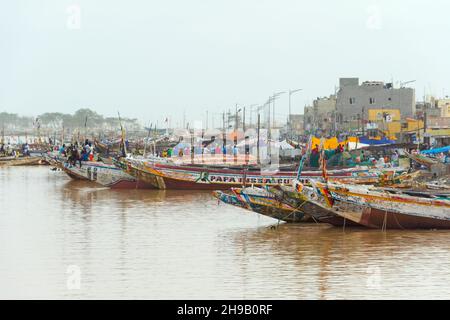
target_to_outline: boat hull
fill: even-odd
[[[450,220],[446,220],[414,215],[367,207],[364,207],[357,211],[337,211],[338,214],[349,219],[351,219],[355,222],[366,227],[374,229],[450,229]]]
[[[228,169],[215,169],[207,166],[199,167],[170,165],[158,163],[155,163],[151,166],[140,166],[139,170],[143,171],[150,175],[158,177],[156,185],[159,189],[184,189],[207,190],[226,190],[234,187],[251,186],[268,186],[291,185],[297,174],[298,173],[293,171],[285,172],[267,173],[260,170]],[[329,176],[337,178],[342,177],[366,177],[370,175],[376,176],[376,174],[364,169],[348,169],[328,172]],[[308,172],[303,172],[300,180],[306,182],[311,178],[317,178],[322,175],[322,171],[312,171]]]
[[[217,190],[213,192],[213,196],[222,202],[260,214],[271,218],[289,223],[296,223],[309,222],[304,213],[296,210],[280,203],[273,199],[266,197],[242,194],[242,189],[233,189],[227,192]]]
[[[239,199],[247,204],[248,207],[253,211],[272,218],[290,223],[312,222],[311,217],[304,212],[278,200],[274,194],[265,190],[250,188],[232,188],[232,192],[236,194]]]
[[[333,203],[332,210],[337,214],[369,228],[384,229],[450,229],[450,200],[445,200],[398,194],[393,195],[385,192],[381,189],[373,188],[359,188],[354,186],[342,185],[327,185],[326,187],[333,199]]]
[[[115,189],[154,189],[153,185],[149,184],[144,181],[135,179],[134,177],[128,174],[121,169],[114,166],[114,165],[89,164],[84,164],[80,167],[76,165],[74,166],[66,163],[63,167],[63,170],[73,179],[91,181],[101,185],[105,187],[109,187]]]
[[[0,161],[0,166],[23,166],[40,165],[45,163],[41,157],[24,157],[22,158],[17,158],[8,160]]]

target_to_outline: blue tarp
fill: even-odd
[[[445,146],[447,147],[444,147],[433,149],[421,151],[422,154],[435,154],[439,153],[446,152],[450,151],[450,146]]]
[[[358,137],[360,143],[371,145],[383,145],[390,144],[394,144],[397,142],[394,140],[390,140],[385,137],[379,140],[373,139],[369,139],[368,137],[360,136],[362,137]]]

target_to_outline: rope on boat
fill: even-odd
[[[382,226],[381,230],[382,232],[386,232],[387,222],[387,209],[385,209],[385,213]]]
[[[385,232],[386,232],[387,228],[387,207],[385,210],[385,215],[382,227],[382,231]],[[403,227],[398,220],[398,219],[395,213],[391,215],[395,218],[395,220],[397,225],[403,230],[407,229]],[[391,200],[391,194],[385,191],[386,194],[389,199],[389,203],[391,204],[391,210],[393,213],[394,209],[392,205],[393,202]]]
[[[300,211],[299,209],[306,203],[306,201],[304,202],[296,208],[286,216],[282,219],[285,219],[289,217],[291,215],[297,212],[301,212]],[[313,218],[315,221],[314,217]]]

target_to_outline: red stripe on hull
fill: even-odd
[[[243,176],[244,174],[254,176],[259,176],[261,175],[266,176],[267,174],[261,172],[261,170],[255,170],[233,169],[234,168],[226,169],[218,169],[205,167],[183,166],[176,166],[157,163],[153,165],[154,169],[158,170],[159,169],[163,170],[165,169],[181,171],[207,172],[211,174],[231,174],[239,176]],[[329,171],[328,174],[331,177],[352,177],[354,172],[365,172],[368,170],[343,170]],[[279,176],[294,177],[298,176],[296,171],[278,171],[272,176],[277,177]],[[301,177],[317,177],[322,176],[322,171],[319,170],[315,171],[303,171]]]
[[[444,220],[427,217],[424,217],[406,214],[381,210],[372,208],[367,208],[363,211],[360,223],[365,226],[372,228],[382,229],[384,225],[386,229],[450,229],[450,220]]]
[[[242,187],[242,185],[236,184],[237,185],[230,184],[224,183],[226,184],[216,183],[197,183],[188,181],[178,180],[166,177],[163,177],[166,189],[185,190],[191,189],[194,190],[212,190],[210,191],[219,190],[227,190],[233,187]]]

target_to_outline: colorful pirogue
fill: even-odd
[[[327,223],[336,226],[358,226],[358,224],[351,221],[347,221],[347,219],[335,214],[325,207],[308,199],[314,195],[313,188],[305,186],[303,188],[303,193],[298,191],[295,187],[283,186],[279,188],[273,187],[269,189],[280,202],[289,203],[296,209],[311,217],[314,222]]]
[[[81,167],[77,164],[73,165],[67,162],[64,162],[61,167],[71,178],[75,179],[93,181],[103,186],[118,189],[154,189],[153,185],[137,179],[123,170],[123,169],[113,164],[107,164],[100,162],[82,162]]]
[[[23,157],[16,157],[13,156],[9,157],[1,157],[0,160],[0,166],[22,166],[37,165],[45,163],[41,157],[33,157],[29,156]]]
[[[253,211],[260,214],[279,220],[290,222],[307,222],[312,221],[311,217],[290,204],[279,201],[274,194],[262,188],[252,187],[245,188],[232,188],[228,191],[214,191],[213,195],[222,202]]]
[[[202,190],[226,190],[233,187],[252,186],[267,186],[292,185],[293,180],[297,176],[297,172],[293,171],[275,171],[273,172],[265,171],[258,167],[249,168],[245,167],[226,167],[185,164],[182,165],[169,162],[164,163],[144,160],[140,160],[126,159],[125,162],[128,167],[130,174],[150,182],[158,189],[179,189]],[[378,179],[379,172],[369,170],[366,166],[358,168],[353,168],[328,171],[328,175],[333,178],[357,178]],[[303,171],[300,178],[305,182],[311,178],[316,178],[321,176],[321,171]]]
[[[357,186],[345,184],[313,182],[317,198],[310,197],[309,200],[319,204],[337,215],[366,227],[381,229],[414,229],[418,228],[427,229],[450,229],[450,200],[447,198],[443,199],[436,197],[413,196],[400,193],[392,193],[382,188],[367,186]]]
[[[302,186],[302,192],[292,186],[286,185],[267,185],[263,187],[256,187],[232,188],[228,191],[214,191],[213,195],[222,202],[253,211],[263,215],[290,223],[309,222],[328,223],[337,226],[357,226],[358,224],[344,217],[339,216],[330,210],[325,204],[311,200],[317,198],[314,188],[304,185],[297,180],[294,181],[298,181],[298,186]],[[366,183],[386,183],[385,176],[386,172],[378,169],[376,179],[370,176],[362,175],[358,177],[352,178],[345,177],[340,179],[346,181],[351,181],[355,184]],[[396,175],[391,171],[386,171],[392,182],[401,181],[410,175],[404,173],[400,175]],[[308,179],[308,183],[312,184],[315,179]],[[337,177],[333,181],[340,181]]]

